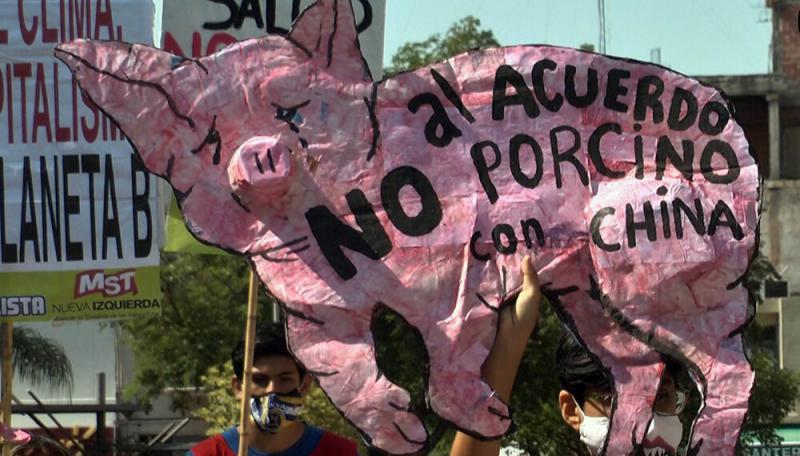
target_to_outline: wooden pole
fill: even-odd
[[[240,435],[239,442],[238,456],[247,456],[248,450],[248,441],[247,443],[248,430],[250,393],[252,381],[252,370],[257,311],[258,283],[254,272],[251,267],[249,279],[248,301],[247,312],[245,343],[245,350],[242,392],[240,408],[240,422],[239,431]]]
[[[11,427],[12,407],[12,388],[13,376],[12,353],[13,343],[12,339],[13,335],[13,323],[9,321],[2,323],[3,341],[2,376],[2,391],[0,401],[0,409],[2,409],[2,422],[6,427]],[[12,448],[10,442],[4,441],[2,455],[5,456],[10,456]]]

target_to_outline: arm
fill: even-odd
[[[485,379],[503,401],[509,402],[511,392],[518,368],[528,340],[538,320],[541,295],[536,272],[529,257],[525,256],[522,263],[523,287],[514,304],[506,306],[500,313],[497,337],[483,368],[483,374]],[[501,440],[481,441],[458,431],[449,456],[498,456],[501,445]]]

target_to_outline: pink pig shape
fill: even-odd
[[[429,356],[428,397],[431,410],[466,432],[487,437],[503,435],[511,425],[508,408],[481,379],[480,370],[494,338],[499,303],[520,285],[517,271],[524,252],[532,252],[545,292],[566,323],[607,368],[617,391],[607,453],[624,455],[635,451],[646,433],[663,364],[658,352],[673,356],[689,368],[705,398],[690,439],[693,450],[707,455],[733,452],[754,380],[738,333],[747,321],[747,293],[740,282],[753,250],[758,220],[758,175],[742,131],[718,91],[658,66],[546,46],[517,46],[462,54],[444,62],[374,83],[361,56],[349,1],[320,0],[298,18],[288,37],[271,36],[245,41],[200,60],[183,59],[146,46],[109,42],[78,41],[58,47],[55,55],[71,67],[83,90],[120,124],[149,170],[166,178],[173,185],[189,229],[201,240],[242,254],[252,260],[263,283],[286,305],[289,346],[344,415],[359,428],[371,444],[396,455],[425,451],[428,432],[410,408],[409,394],[380,373],[370,328],[375,310],[389,306],[420,332]],[[678,104],[668,108],[653,101],[669,90]],[[636,98],[619,80],[640,80]],[[690,145],[665,138],[665,123]],[[625,104],[638,106],[632,119]],[[662,167],[654,155],[672,164]],[[596,89],[605,86],[605,100]]]

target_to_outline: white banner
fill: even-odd
[[[3,272],[12,272],[130,268],[157,265],[159,260],[160,215],[156,205],[156,179],[145,172],[120,129],[86,97],[81,94],[68,68],[53,57],[53,48],[58,43],[80,38],[153,43],[154,6],[149,0],[0,0],[0,259]]]

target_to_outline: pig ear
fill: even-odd
[[[167,179],[176,191],[185,217],[194,234],[204,241],[233,251],[246,252],[262,231],[263,225],[233,199],[228,186],[227,166],[233,151],[223,147],[217,127],[224,128],[208,107],[207,94],[215,91],[205,89],[217,84],[208,73],[208,61],[184,59],[151,47],[124,43],[80,40],[59,45],[54,55],[70,67],[81,88],[97,106],[117,122],[139,154],[148,170]]]
[[[337,79],[351,81],[372,81],[372,77],[361,53],[352,5],[350,0],[319,0],[301,13],[295,21],[288,37],[310,51],[318,66],[335,75]]]
[[[121,42],[79,40],[59,45],[55,50],[55,56],[69,66],[82,89],[94,103],[115,120],[138,150],[149,170],[161,175],[166,175],[171,152],[177,150],[189,151],[203,140],[206,133],[205,119],[192,113],[193,102],[203,86],[202,79],[206,76],[202,68],[188,68],[191,62],[161,50],[141,45],[133,45]],[[175,72],[180,66],[183,70],[179,78],[175,78]]]

